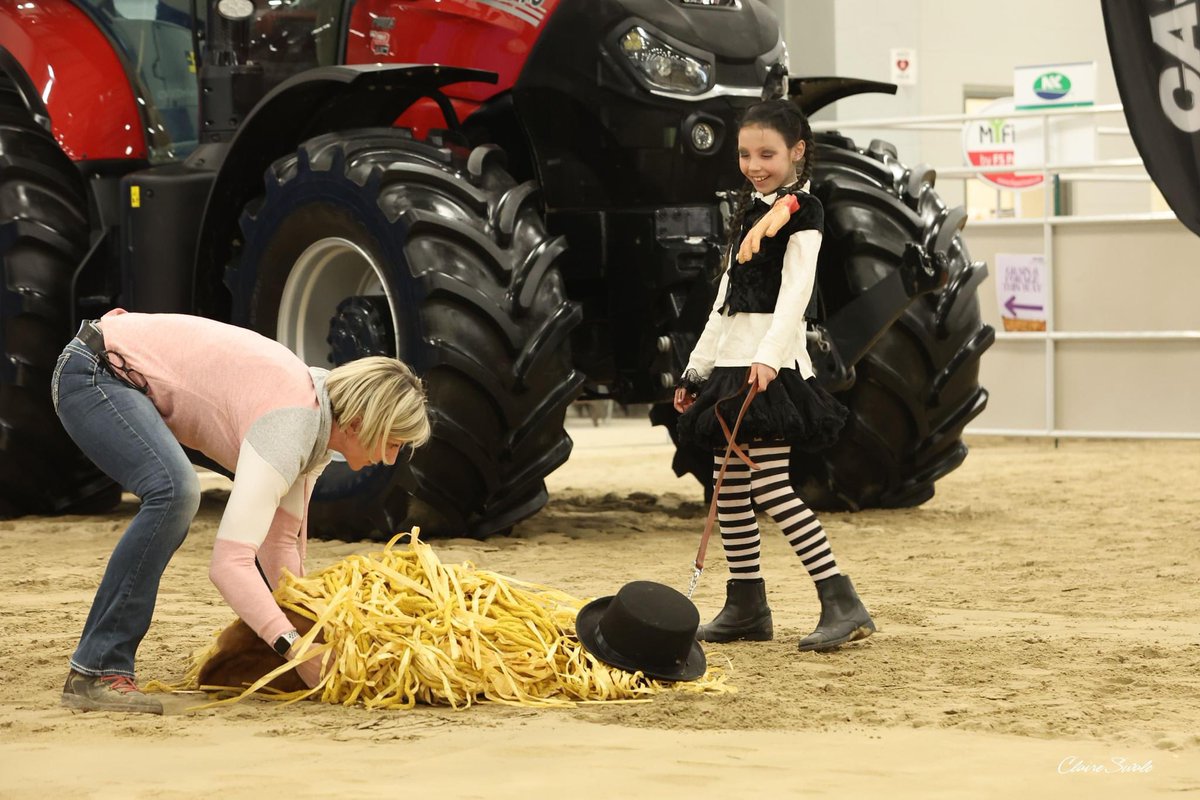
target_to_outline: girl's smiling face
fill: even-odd
[[[801,140],[793,147],[788,147],[781,133],[773,128],[753,124],[741,127],[738,136],[739,165],[742,172],[758,192],[768,195],[795,180],[797,163],[803,157],[805,145]]]

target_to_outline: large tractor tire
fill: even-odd
[[[73,271],[88,249],[88,202],[81,175],[47,131],[36,124],[17,94],[0,81],[0,355],[0,518],[24,514],[91,513],[109,510],[120,500],[120,489],[76,448],[53,411],[50,386],[58,355],[72,335],[71,286]]]
[[[977,289],[987,272],[984,262],[972,262],[960,233],[967,219],[962,207],[948,208],[934,190],[935,173],[922,166],[910,170],[900,163],[892,144],[874,140],[864,153],[843,136],[819,136],[813,191],[825,208],[825,233],[818,266],[818,284],[826,318],[899,268],[906,243],[916,241],[932,253],[945,253],[949,263],[948,283],[940,290],[917,297],[856,365],[853,386],[836,395],[851,413],[836,446],[818,454],[800,454],[793,460],[792,479],[802,497],[815,508],[851,510],[916,506],[932,498],[936,481],[961,465],[968,451],[962,439],[963,428],[985,408],[988,394],[979,384],[979,358],[994,340],[994,330],[981,321]]]
[[[233,297],[233,321],[278,339],[311,365],[328,368],[367,355],[395,355],[412,365],[426,382],[433,426],[432,440],[391,467],[381,465],[353,473],[342,460],[332,462],[316,485],[309,520],[310,534],[327,538],[384,538],[418,524],[426,535],[479,537],[504,529],[541,509],[547,499],[543,478],[567,459],[572,444],[563,427],[564,415],[584,380],[572,367],[568,337],[582,315],[577,305],[566,300],[558,267],[566,242],[546,233],[533,183],[516,184],[503,167],[503,152],[491,145],[464,152],[413,140],[406,130],[372,129],[324,135],[305,142],[295,154],[278,160],[266,174],[266,194],[249,204],[242,219],[244,240],[225,277]]]
[[[968,450],[961,437],[964,427],[985,408],[988,394],[978,383],[979,358],[994,340],[994,329],[982,323],[976,290],[986,274],[986,264],[971,261],[960,233],[967,219],[962,208],[947,208],[934,190],[934,171],[923,167],[909,169],[899,162],[893,145],[875,140],[864,153],[849,138],[820,134],[811,191],[824,205],[825,227],[816,280],[825,319],[899,269],[906,242],[917,242],[948,257],[949,275],[945,288],[917,297],[855,366],[851,387],[828,386],[851,413],[837,444],[818,454],[796,451],[792,463],[792,483],[810,506],[820,510],[852,510],[916,506],[932,498],[936,481],[961,465]],[[676,474],[692,473],[707,489],[712,485],[711,454],[694,449],[678,448],[673,464]],[[654,407],[651,421],[665,425],[673,440],[676,414],[667,403]],[[831,376],[821,374],[822,354],[813,353],[818,379],[829,385]]]

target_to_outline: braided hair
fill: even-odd
[[[738,130],[750,126],[758,126],[776,131],[781,135],[789,150],[799,142],[804,141],[804,155],[797,167],[797,184],[802,187],[811,177],[816,148],[810,123],[799,107],[788,99],[774,99],[760,102],[748,107],[741,118]],[[728,242],[724,262],[728,263],[729,258],[738,245],[741,226],[748,208],[753,188],[748,180],[738,192],[730,221]]]

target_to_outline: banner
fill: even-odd
[[[1200,236],[1200,29],[1197,16],[1197,0],[1102,0],[1103,14],[1117,85],[1133,140],[1149,174],[1177,217],[1191,230]]]

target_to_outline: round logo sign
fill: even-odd
[[[980,113],[994,115],[984,119],[970,120],[964,123],[962,135],[964,155],[968,164],[979,167],[994,167],[1016,165],[1016,151],[1018,138],[1023,129],[1029,134],[1030,123],[1006,118],[1015,108],[1014,98],[1008,97],[996,100],[981,109]],[[978,178],[986,183],[1001,189],[1030,189],[1044,182],[1041,173],[1020,175],[1013,172],[979,173]]]
[[[1072,85],[1070,79],[1064,74],[1052,71],[1041,75],[1035,79],[1033,87],[1035,94],[1040,98],[1047,100],[1057,100],[1069,93]]]

